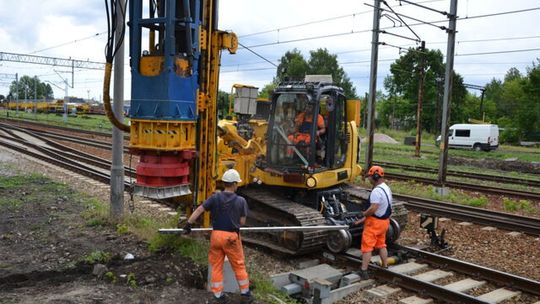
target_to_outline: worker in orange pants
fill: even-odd
[[[188,220],[184,228],[184,235],[191,232],[192,225],[204,211],[210,211],[212,219],[213,230],[210,239],[210,248],[208,259],[210,265],[212,269],[210,287],[218,303],[221,302],[226,303],[227,301],[223,292],[223,268],[225,256],[227,257],[234,272],[240,288],[242,299],[242,303],[250,303],[252,299],[249,287],[249,280],[245,265],[243,249],[239,232],[240,226],[245,224],[248,210],[246,199],[235,194],[238,184],[241,181],[239,173],[233,169],[229,169],[223,175],[222,179],[224,186],[224,190],[214,194],[195,210]]]
[[[363,222],[364,226],[361,243],[362,261],[360,275],[364,280],[369,278],[367,270],[372,256],[372,252],[375,248],[379,250],[379,255],[381,259],[382,267],[386,268],[388,264],[387,260],[388,254],[386,247],[386,233],[389,227],[389,220],[392,210],[392,192],[384,180],[384,171],[382,167],[378,166],[372,166],[368,172],[368,179],[373,187],[369,198],[370,206],[367,210],[363,212],[364,217],[353,224],[358,225]]]

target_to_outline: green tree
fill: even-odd
[[[293,49],[292,51],[288,51],[281,57],[280,62],[277,69],[276,79],[274,79],[274,82],[278,83],[287,79],[300,81],[303,80],[308,70],[308,64],[299,50]]]
[[[402,97],[403,99],[400,103],[400,110],[394,118],[405,122],[409,122],[412,117],[415,121],[418,100],[420,72],[419,74],[420,63],[422,60],[425,73],[424,84],[423,102],[422,123],[423,128],[429,132],[437,132],[439,127],[437,117],[440,117],[442,110],[442,85],[444,77],[445,66],[443,62],[443,54],[438,50],[431,50],[427,49],[421,52],[416,49],[411,48],[391,65],[390,69],[391,75],[387,76],[384,81],[384,86],[391,97]],[[463,84],[463,79],[459,74],[453,73],[453,85],[450,121],[451,123],[462,122],[464,118],[462,114],[464,103],[464,99],[467,92]],[[392,98],[387,98],[382,102],[392,102]],[[407,127],[409,123],[403,123],[403,127]]]
[[[219,90],[217,99],[218,115],[219,117],[224,118],[228,115],[229,111],[229,98],[230,94],[226,92]]]
[[[357,99],[356,91],[352,83],[342,67],[339,66],[337,59],[337,55],[330,54],[327,49],[319,49],[315,51],[311,51],[309,60],[306,61],[300,51],[294,48],[292,51],[287,51],[282,57],[273,83],[278,83],[286,79],[300,81],[304,79],[305,75],[310,74],[325,74],[332,75],[333,82],[344,90],[345,96],[350,99]]]
[[[271,82],[263,87],[259,94],[259,97],[262,98],[270,98],[271,94],[277,85],[277,83],[273,82]]]
[[[27,99],[34,99],[35,96],[38,99],[50,99],[54,98],[53,93],[52,87],[50,85],[40,81],[38,77],[32,77],[25,75],[20,78],[18,82],[14,81],[11,83],[10,88],[9,95],[16,97],[18,92],[19,99],[25,99],[25,95]]]
[[[513,67],[509,69],[505,75],[504,81],[506,82],[518,79],[518,80],[522,78],[522,76],[520,72],[517,68]]]
[[[520,103],[516,112],[518,120],[516,124],[523,135],[524,140],[540,141],[540,66],[533,63],[532,67],[527,69],[527,77],[522,81],[524,96]],[[538,60],[539,64],[540,60]]]
[[[338,64],[337,55],[330,54],[326,48],[322,49],[318,49],[310,52],[310,58],[308,62],[308,70],[309,74],[327,74],[332,75],[333,82],[339,87],[343,88],[345,96],[350,99],[357,99],[356,90],[353,85],[343,68]]]

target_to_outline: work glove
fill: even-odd
[[[183,234],[186,235],[191,233],[192,225],[192,224],[188,222],[183,228]]]

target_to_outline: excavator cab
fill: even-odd
[[[266,167],[282,172],[293,173],[314,173],[342,167],[345,161],[347,145],[345,99],[342,89],[327,83],[315,82],[295,82],[291,83],[283,83],[275,89],[272,99],[272,112],[269,120]]]

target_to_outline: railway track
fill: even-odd
[[[44,128],[48,128],[66,131],[71,132],[75,132],[93,135],[107,137],[112,137],[111,133],[95,131],[86,130],[82,129],[76,129],[72,128],[53,125],[34,122],[30,121],[22,120],[16,120],[12,119],[0,118],[0,122],[13,126],[17,125],[21,128],[31,128],[38,131]],[[24,127],[19,125],[24,125]],[[29,125],[31,127],[26,127]]]
[[[47,138],[65,141],[68,141],[74,143],[93,147],[106,150],[112,150],[112,146],[111,142],[100,141],[88,138],[79,137],[66,134],[53,132],[42,130],[38,130],[31,128],[24,128],[3,123],[0,123],[0,127],[1,127],[5,130],[14,130],[27,133],[33,136],[38,136],[41,138]],[[124,148],[124,152],[128,152],[128,148]],[[74,130],[71,130],[72,133]]]
[[[540,235],[540,219],[521,216],[462,205],[405,195],[394,194],[394,198],[404,201],[408,209],[413,211],[435,215],[461,221],[466,221],[481,225],[491,226],[506,230],[522,232],[531,235]],[[87,154],[65,146],[55,142],[38,133],[22,129],[16,130],[37,138],[46,143],[56,150],[51,152],[50,148],[41,148],[48,153],[60,153],[63,151],[62,157],[67,158],[79,158],[79,161],[87,163],[105,169],[109,169],[111,165],[110,161]],[[353,186],[358,196],[366,198],[369,193],[366,189],[360,188]],[[134,177],[135,173],[131,168],[125,167],[126,175]],[[15,134],[7,128],[3,127],[0,129],[7,133]],[[19,136],[19,141],[24,140]],[[108,183],[108,179],[104,182]],[[66,138],[64,140],[70,140]]]
[[[508,213],[494,211],[486,209],[473,207],[435,200],[399,194],[393,194],[394,199],[402,201],[407,209],[413,211],[420,213],[425,213],[437,216],[449,218],[455,220],[471,222],[475,224],[490,226],[506,230],[522,232],[527,234],[536,236],[540,235],[540,219],[531,217],[527,217]],[[352,185],[348,191],[359,197],[366,199],[369,195],[369,190]]]
[[[10,134],[10,136],[0,135],[0,142],[3,147],[40,160],[45,162],[85,176],[89,178],[106,184],[110,184],[110,174],[106,171],[110,170],[111,165],[110,161],[93,156],[61,145],[56,143],[51,143],[52,147],[31,142],[20,136],[8,130],[0,128],[4,132]],[[129,180],[124,181],[124,187],[126,191],[131,188],[131,184]],[[127,176],[134,176],[133,170],[125,167]]]
[[[509,296],[522,292],[536,296],[540,296],[540,283],[535,281],[465,262],[407,247],[396,247],[403,252],[410,258],[415,258],[417,264],[425,263],[436,270],[449,271],[463,274],[474,274],[472,279],[476,282],[480,279],[487,281],[492,287],[496,285],[498,291]],[[498,213],[486,210],[436,201],[425,200],[421,202],[418,198],[396,195],[398,199],[405,200],[407,205],[414,210],[452,218],[467,220],[471,221],[473,214],[478,213],[473,222],[494,226],[494,219],[499,218],[501,223],[516,222],[511,226],[505,226],[509,230],[529,229],[528,233],[538,235],[540,230],[540,220],[516,216],[504,213]],[[428,275],[420,276],[408,273],[398,272],[398,268],[385,269],[372,265],[370,269],[378,281],[391,283],[424,296],[428,296],[443,302],[458,303],[488,303],[486,297],[469,295],[463,292],[452,291],[448,286],[437,285],[430,281],[419,279]],[[19,152],[107,184],[110,182],[110,176],[72,159],[76,155],[69,149],[63,153],[56,152],[51,148],[46,148],[34,143],[30,143],[20,136],[14,133],[11,139],[0,138],[2,146]],[[344,255],[348,261],[359,262],[359,256],[350,255]],[[129,188],[130,184],[126,182],[124,187]],[[3,132],[9,133],[11,131],[2,129]],[[49,142],[54,146],[60,144]],[[40,138],[45,142],[49,139]],[[358,190],[367,193],[365,189]],[[500,289],[501,285],[505,290]],[[80,151],[76,152],[81,155]]]
[[[536,301],[540,295],[540,282],[456,259],[410,247],[396,245],[391,250],[399,253],[405,260],[405,262],[385,269],[370,263],[370,271],[376,280],[394,285],[415,293],[423,298],[429,297],[438,301],[448,303],[499,303],[494,300],[498,297],[507,299],[511,299],[523,293],[531,299],[531,303]],[[357,270],[361,264],[361,256],[357,251],[349,250],[349,252],[335,257],[355,264]],[[383,293],[391,289],[379,288],[380,285],[366,292],[375,294],[379,292]],[[480,294],[469,294],[469,290],[482,287]],[[442,284],[435,284],[440,280],[446,281]],[[452,280],[453,277],[460,277],[456,280]]]
[[[515,190],[502,188],[494,186],[486,186],[474,184],[450,181],[446,181],[445,185],[452,188],[457,188],[466,190],[486,193],[496,195],[501,195],[514,197],[533,200],[540,200],[540,192],[522,191]],[[385,173],[385,177],[391,179],[409,181],[411,180],[426,184],[437,186],[439,185],[438,181],[435,179],[428,178],[395,173]]]
[[[540,187],[540,180],[536,180],[503,176],[498,176],[486,174],[478,173],[473,173],[461,171],[453,170],[447,170],[447,175],[451,176],[481,180],[493,181],[500,183],[509,183],[520,184],[529,186],[534,187]],[[438,169],[429,167],[410,165],[401,164],[388,162],[376,162],[377,164],[386,168],[396,168],[403,169],[409,171],[438,174]]]

